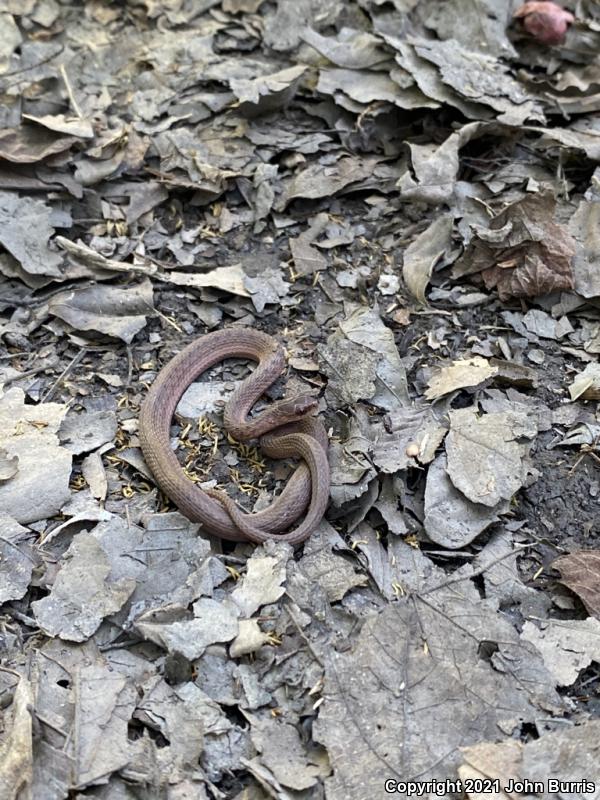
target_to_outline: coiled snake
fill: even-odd
[[[330,481],[327,453],[327,435],[321,421],[306,414],[317,406],[316,399],[307,395],[277,401],[256,417],[248,420],[248,414],[256,401],[285,369],[284,349],[272,337],[253,329],[231,328],[207,334],[187,346],[159,372],[142,405],[139,418],[139,434],[144,457],[158,485],[189,520],[200,522],[208,533],[233,541],[249,540],[260,543],[271,539],[296,544],[306,539],[319,523],[327,507]],[[177,405],[186,388],[203,372],[221,360],[234,357],[246,358],[259,362],[253,372],[236,387],[225,408],[224,427],[239,441],[260,437],[260,444],[265,453],[274,458],[301,457],[302,461],[281,493],[268,508],[252,514],[244,513],[225,493],[218,490],[202,490],[186,477],[171,447],[170,425]],[[305,512],[305,518],[292,530],[283,534]]]

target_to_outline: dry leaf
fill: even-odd
[[[430,401],[459,389],[477,387],[498,373],[498,367],[491,364],[488,359],[479,356],[475,356],[469,359],[458,360],[440,369],[430,378],[425,395]]]
[[[551,565],[561,573],[561,582],[574,592],[580,597],[590,614],[600,619],[600,550],[580,550],[558,558]]]
[[[600,399],[600,365],[596,362],[592,362],[587,365],[583,371],[576,376],[569,388],[570,398],[574,401],[578,399],[587,400]]]
[[[452,229],[452,215],[443,215],[436,218],[423,233],[418,236],[408,247],[404,255],[403,273],[404,279],[410,291],[421,303],[425,303],[425,291],[434,267],[440,258],[451,245]]]
[[[218,267],[205,273],[188,273],[172,271],[167,274],[168,282],[181,286],[190,286],[196,288],[214,288],[240,296],[246,297],[251,296],[244,285],[245,274],[240,264],[235,264],[230,266]]]
[[[553,217],[556,200],[548,193],[530,195],[508,206],[491,221],[488,228],[477,227],[476,233],[461,259],[455,264],[454,277],[480,273],[487,288],[497,288],[500,299],[505,301],[511,297],[535,297],[555,291],[573,289],[572,263],[576,248],[576,244],[566,227],[554,221]]]

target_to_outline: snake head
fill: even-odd
[[[309,395],[301,395],[290,399],[285,399],[278,404],[278,413],[286,417],[290,421],[299,419],[317,408],[318,404],[317,398]]]

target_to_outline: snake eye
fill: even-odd
[[[317,407],[318,403],[316,398],[308,395],[304,395],[294,399],[294,409],[297,414],[305,414]]]
[[[318,402],[316,398],[308,395],[302,395],[291,399],[283,401],[280,406],[280,410],[291,418],[298,418],[317,408]]]

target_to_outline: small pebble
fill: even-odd
[[[527,355],[528,359],[532,362],[539,365],[544,363],[546,357],[544,352],[542,350],[535,348],[528,350]]]
[[[388,274],[382,274],[379,279],[377,286],[382,295],[388,296],[396,294],[399,290],[400,286],[398,275]]]

